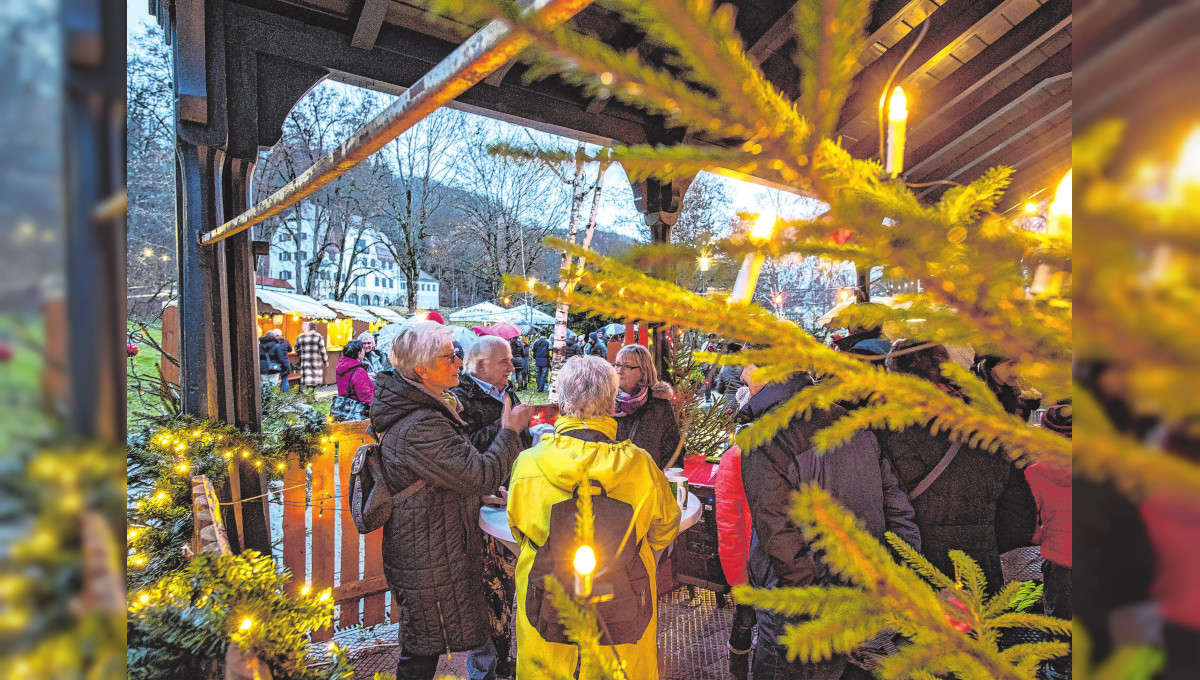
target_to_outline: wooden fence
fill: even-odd
[[[307,583],[315,593],[331,587],[337,607],[334,626],[339,629],[358,625],[371,626],[392,621],[387,612],[388,589],[382,569],[382,529],[363,536],[356,531],[349,509],[349,500],[343,490],[348,488],[353,456],[360,445],[374,441],[367,433],[367,421],[333,423],[319,453],[311,460],[311,486],[307,484],[307,470],[301,467],[293,453],[283,479],[283,565],[294,575],[290,585],[296,592]],[[313,632],[313,641],[329,640],[333,634],[333,627]]]

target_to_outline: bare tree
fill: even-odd
[[[127,62],[127,257],[127,314],[134,320],[156,319],[164,306],[172,297],[178,275],[175,253],[175,132],[173,116],[173,90],[170,52],[157,25],[146,25],[130,33]]]
[[[372,164],[378,178],[375,206],[381,218],[378,222],[381,231],[387,238],[386,245],[406,282],[408,313],[416,313],[418,284],[428,240],[433,234],[433,216],[442,209],[447,193],[443,188],[455,168],[448,161],[465,124],[464,114],[452,109],[439,109],[402,135],[373,157]]]
[[[373,206],[371,197],[377,194],[377,176],[370,164],[360,164],[299,204],[285,216],[264,222],[257,230],[256,237],[265,240],[280,237],[291,241],[297,291],[316,296],[327,295],[339,300],[358,280],[379,268],[366,266],[361,258],[369,247],[363,237]],[[315,88],[298,103],[284,123],[282,140],[263,155],[256,181],[259,195],[268,195],[294,179],[372,118],[386,104],[377,97],[364,96],[339,84],[326,83]]]
[[[465,232],[479,244],[480,256],[476,264],[480,277],[493,294],[500,289],[503,276],[508,273],[525,274],[544,248],[543,239],[559,225],[570,204],[570,195],[545,166],[489,153],[487,146],[497,143],[512,145],[523,143],[517,132],[487,120],[469,122],[463,136],[466,141],[459,159],[458,181],[471,191],[456,208]]]

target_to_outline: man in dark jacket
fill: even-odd
[[[954,568],[949,556],[950,550],[961,550],[978,563],[986,577],[989,592],[996,593],[1003,585],[1000,555],[1012,549],[1031,545],[1037,519],[1037,507],[1025,475],[1002,453],[993,453],[965,445],[958,445],[952,457],[949,450],[955,445],[946,431],[935,435],[925,427],[915,426],[896,432],[884,430],[877,433],[881,448],[896,469],[902,486],[910,493],[947,457],[948,463],[919,496],[912,500],[923,541],[922,553],[942,572],[952,576]],[[941,374],[940,365],[950,360],[948,352],[940,345],[912,351],[919,343],[911,340],[897,343],[886,360],[887,370],[921,377],[936,384],[946,393],[962,396],[957,386],[949,384]]]
[[[536,376],[537,392],[544,392],[547,390],[552,350],[551,345],[545,332],[542,332],[532,346],[532,357],[536,367],[537,372]]]
[[[874,434],[859,431],[849,442],[818,455],[811,437],[847,413],[835,405],[828,410],[816,410],[807,418],[795,417],[767,443],[746,453],[742,459],[742,475],[754,528],[750,560],[750,584],[760,587],[778,588],[836,584],[828,569],[812,554],[800,528],[790,520],[791,494],[807,483],[817,483],[854,514],[872,535],[881,541],[889,530],[917,549],[921,538],[913,519],[913,510],[889,462],[881,454]],[[759,641],[754,655],[753,674],[756,678],[788,677],[821,680],[838,680],[848,671],[845,655],[816,663],[788,662],[786,648],[778,641],[787,625],[803,619],[787,617],[774,611],[758,611]],[[755,382],[751,375],[756,366],[746,365],[743,376],[752,396],[739,413],[740,422],[754,421],[813,383],[806,374],[796,374],[786,382],[767,385]]]
[[[395,371],[381,374],[371,408],[371,428],[380,438],[385,481],[393,495],[418,484],[412,495],[394,505],[383,535],[383,568],[400,624],[401,652],[397,668],[397,680],[433,680],[440,654],[479,648],[490,640],[482,567],[482,533],[479,528],[480,496],[496,493],[522,447],[519,433],[529,427],[530,407],[502,405],[501,427],[489,449],[481,452],[472,445],[455,399],[448,391],[458,386],[461,363],[455,354],[450,329],[425,320],[408,328],[395,339],[388,354]]]
[[[465,374],[458,385],[450,391],[461,407],[460,415],[466,423],[467,434],[475,448],[480,451],[488,451],[504,425],[502,418],[506,399],[514,406],[521,404],[519,398],[508,382],[514,369],[510,343],[493,336],[481,336],[466,354]],[[496,540],[489,536],[484,538],[483,569],[490,615],[491,644],[472,651],[467,670],[469,680],[491,680],[496,677],[511,677],[513,673],[510,630],[513,597],[516,591],[514,577],[516,566],[515,556]],[[487,499],[490,504],[503,504],[506,499],[505,486],[501,486],[498,495]],[[524,430],[520,432],[521,450],[532,447],[532,437]]]

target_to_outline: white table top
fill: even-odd
[[[508,521],[506,508],[483,506],[480,513],[480,526],[485,533],[496,538],[515,554],[520,550],[513,537]],[[702,506],[697,497],[689,492],[687,506],[682,510],[679,530],[679,534],[698,523],[700,519]]]

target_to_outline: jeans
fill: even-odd
[[[499,659],[497,649],[490,638],[486,643],[468,652],[466,665],[469,680],[494,680]]]
[[[280,387],[281,393],[286,394],[289,392],[290,387],[288,373],[284,372],[279,374],[280,378]]]
[[[537,391],[542,392],[546,391],[547,388],[550,366],[537,366]]]
[[[845,671],[848,677],[859,677],[854,672],[856,668],[847,663],[845,656],[836,656],[831,659],[814,663],[806,663],[799,661],[788,661],[786,648],[762,639],[755,648],[753,662],[753,676],[755,680],[839,680]]]

